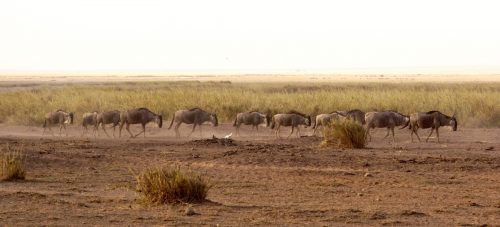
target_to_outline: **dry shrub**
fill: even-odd
[[[183,171],[178,167],[173,168],[150,168],[146,170],[141,174],[135,176],[137,183],[135,191],[139,193],[144,202],[148,204],[163,204],[186,203],[195,203],[204,201],[210,188],[206,180],[198,174],[191,171]]]
[[[322,142],[322,146],[333,146],[341,148],[364,148],[366,143],[366,131],[363,126],[359,124],[352,120],[346,120],[342,121],[336,120],[338,121],[332,121],[324,130],[324,138]]]
[[[0,180],[2,181],[25,180],[24,158],[22,154],[22,149],[13,149],[7,144],[0,155]]]

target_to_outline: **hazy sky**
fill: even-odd
[[[243,72],[343,72],[462,72],[474,70],[493,72],[500,72],[500,4],[495,1],[420,0],[410,1],[397,0],[295,1],[179,0],[175,1],[145,0],[8,0],[0,2],[0,71],[115,71],[208,72],[222,71]]]

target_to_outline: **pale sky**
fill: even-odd
[[[403,72],[410,73],[482,71],[500,73],[500,1],[410,0],[289,1],[185,0],[169,1],[149,0],[6,0],[0,2],[0,72],[26,71],[35,72],[148,72],[300,72],[305,73],[322,72],[331,73],[354,72]]]

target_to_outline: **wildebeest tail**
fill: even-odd
[[[175,114],[173,114],[171,122],[168,128],[168,130],[170,130],[173,124],[175,118]]]
[[[275,118],[274,117],[272,118],[271,129],[273,129],[275,128]]]
[[[47,119],[45,119],[45,120],[42,127],[45,128],[47,127]]]
[[[236,127],[237,119],[237,117],[236,117],[233,123],[233,127]]]

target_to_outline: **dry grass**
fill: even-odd
[[[331,122],[324,130],[324,138],[322,142],[322,146],[332,146],[342,148],[364,148],[366,143],[366,131],[363,126],[351,120],[347,120],[341,121],[337,120]]]
[[[25,178],[24,158],[22,154],[22,149],[13,149],[7,144],[2,151],[0,155],[0,180],[3,181],[24,180]]]
[[[393,109],[406,114],[423,111],[438,110],[450,115],[455,113],[462,126],[500,127],[500,83],[341,83],[252,83],[241,84],[222,81],[223,82],[193,82],[119,83],[113,84],[44,86],[16,91],[0,92],[0,122],[4,123],[40,126],[46,113],[60,108],[76,113],[78,123],[83,113],[91,111],[120,110],[136,107],[147,107],[156,112],[164,114],[164,120],[170,120],[174,111],[185,108],[200,107],[217,113],[222,122],[231,122],[237,113],[252,110],[268,111],[274,113],[295,109],[311,115],[339,110],[360,109],[365,111]]]
[[[191,171],[183,171],[178,167],[173,168],[151,168],[146,170],[141,174],[135,176],[137,181],[136,190],[140,195],[142,200],[147,204],[164,204],[187,203],[196,203],[204,201],[210,188],[210,187],[204,178],[197,174]]]

